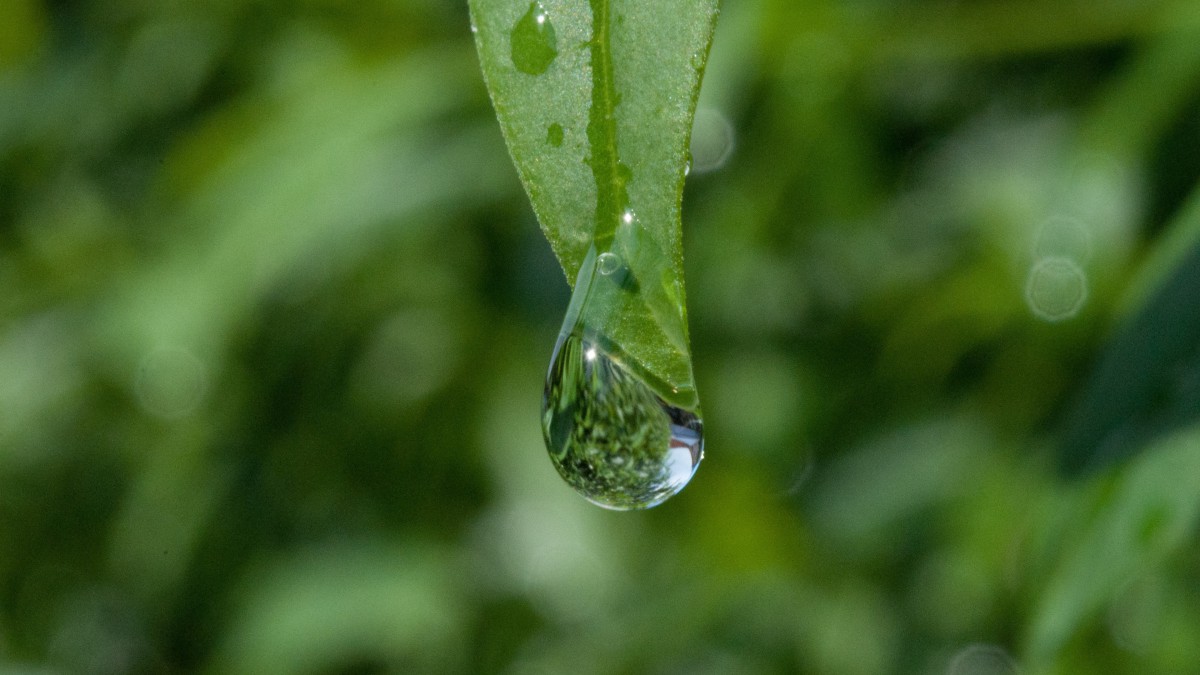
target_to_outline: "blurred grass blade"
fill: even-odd
[[[1190,309],[1200,306],[1200,188],[1194,188],[1162,234],[1153,241],[1115,309],[1122,322],[1101,354],[1066,418],[1059,460],[1061,468],[1069,474],[1095,469],[1129,456],[1162,434],[1187,424],[1200,415],[1200,315]],[[1159,38],[1112,85],[1083,133],[1096,152],[1132,157],[1148,152],[1187,98],[1194,96],[1193,84],[1200,69],[1200,57],[1193,28]]]
[[[1067,421],[1060,453],[1060,464],[1068,474],[1098,468],[1131,455],[1159,436],[1185,425],[1200,416],[1200,313],[1194,310],[1200,306],[1200,245],[1195,245],[1153,296],[1118,331],[1100,357]]]
[[[250,578],[230,621],[230,630],[207,671],[213,673],[330,672],[369,655],[403,663],[416,672],[455,672],[463,656],[453,646],[462,642],[464,604],[454,584],[455,561],[445,550],[425,545],[408,545],[402,550],[374,544],[330,546],[273,562]]]
[[[1150,574],[1156,565],[1193,535],[1200,520],[1200,427],[1194,426],[1161,441],[1139,458],[1121,480],[1106,503],[1094,517],[1079,545],[1064,556],[1040,599],[1028,638],[1029,654],[1037,662],[1047,662],[1080,629],[1081,625],[1110,601],[1123,584],[1133,580],[1136,574]]]
[[[569,281],[573,283],[591,245],[609,243],[632,212],[665,272],[655,277],[654,289],[667,288],[674,305],[668,318],[652,298],[645,299],[646,307],[626,317],[616,341],[645,368],[670,384],[691,381],[686,342],[667,324],[678,323],[684,314],[680,206],[694,109],[717,13],[718,0],[471,0],[470,9],[483,72],[512,158],[544,231]]]

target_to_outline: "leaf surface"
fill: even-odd
[[[718,0],[470,0],[471,15],[484,75],[511,155],[543,229],[569,281],[573,284],[590,249],[624,248],[631,252],[630,265],[642,290],[638,302],[626,303],[611,327],[611,336],[644,374],[673,390],[690,388],[691,376],[684,307],[680,207],[693,114],[717,12]]]

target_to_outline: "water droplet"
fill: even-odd
[[[552,123],[547,130],[547,142],[554,147],[561,147],[564,137],[563,127],[558,123]]]
[[[622,262],[619,256],[610,252],[606,252],[597,257],[597,270],[603,275],[607,276],[612,274],[622,267]]]
[[[1027,305],[1036,316],[1046,321],[1055,322],[1068,319],[1076,315],[1086,300],[1088,292],[1086,274],[1072,259],[1054,256],[1040,259],[1031,267],[1026,284],[1025,293]]]
[[[521,72],[532,75],[539,75],[545,72],[557,56],[557,44],[555,31],[548,14],[540,2],[533,2],[526,13],[515,24],[510,34],[511,46],[511,56],[514,66]]]
[[[608,251],[597,256],[594,249],[584,261],[547,376],[542,411],[543,433],[552,462],[564,480],[589,501],[606,508],[622,510],[654,507],[680,491],[690,480],[703,456],[703,425],[697,409],[688,410],[666,402],[622,356],[620,348],[603,333],[603,320],[596,321],[596,314],[604,314],[615,298],[626,297],[638,287],[621,257]]]
[[[565,481],[591,502],[610,509],[623,510],[653,507],[679,492],[690,480],[703,455],[702,421],[696,415],[663,402],[649,386],[596,344],[587,341],[577,333],[560,338],[548,376],[544,400],[543,431],[552,462]]]

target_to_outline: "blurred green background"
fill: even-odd
[[[0,0],[0,673],[955,673],[1200,673],[1200,432],[1192,425],[1200,396],[1200,263],[1190,254],[1200,230],[1200,6],[1193,0],[726,0],[704,85],[683,209],[692,339],[707,424],[707,459],[684,493],[648,513],[610,513],[587,504],[561,482],[545,455],[537,419],[544,375],[568,291],[510,164],[479,73],[464,2],[448,0]],[[1059,470],[1101,452],[1089,441],[1065,450],[1063,438],[1116,438],[1126,459],[1091,471]]]

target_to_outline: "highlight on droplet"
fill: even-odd
[[[1037,260],[1030,268],[1025,285],[1025,298],[1027,306],[1036,317],[1049,322],[1059,322],[1076,316],[1086,302],[1088,291],[1087,275],[1080,265],[1070,258],[1058,256],[1049,256]]]

